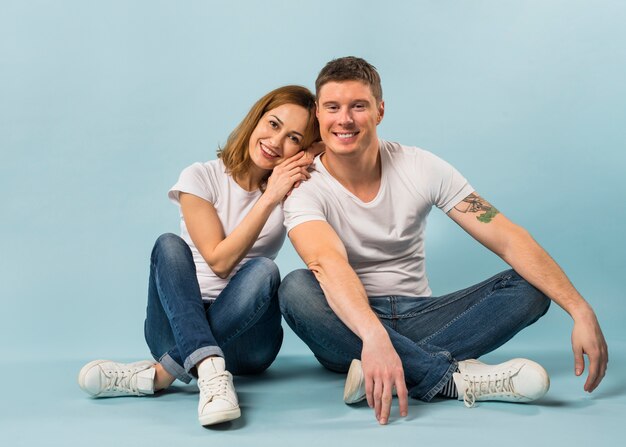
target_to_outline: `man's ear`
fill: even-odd
[[[315,112],[316,118],[319,118],[319,104],[317,100],[315,103]]]
[[[385,101],[381,100],[377,107],[378,116],[377,120],[377,124],[380,124],[384,116],[384,102]]]

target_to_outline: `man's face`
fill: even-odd
[[[331,82],[324,84],[320,89],[316,112],[320,127],[321,136],[328,149],[337,155],[360,154],[373,147],[377,147],[378,142],[376,127],[382,119],[384,112],[384,103],[377,104],[369,85],[363,82],[354,80],[355,81]]]

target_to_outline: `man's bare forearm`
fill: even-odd
[[[584,313],[588,313],[591,309],[589,305],[575,288],[562,269],[550,256],[532,237],[528,232],[521,227],[517,227],[513,234],[509,239],[506,249],[502,255],[503,260],[513,267],[520,275],[554,301],[574,318]]]
[[[331,308],[342,321],[360,338],[364,341],[373,336],[387,335],[382,325],[370,307],[366,292],[358,277],[346,260],[339,256],[323,256],[308,263],[308,268],[313,272],[321,287]]]

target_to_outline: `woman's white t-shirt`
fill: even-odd
[[[209,161],[205,163],[196,163],[184,169],[181,173],[177,183],[168,191],[168,196],[172,201],[180,206],[179,197],[180,192],[192,194],[211,203],[216,210],[226,236],[232,232],[249,212],[262,194],[259,190],[249,192],[240,187],[227,172],[223,163],[220,159]],[[252,258],[259,257],[275,258],[284,241],[286,233],[283,224],[283,213],[282,208],[279,204],[271,213],[257,240],[242,261],[238,264],[229,277],[224,279],[220,278],[212,271],[195,246],[189,234],[181,211],[180,215],[181,236],[191,248],[203,300],[208,301],[214,300],[228,283],[230,279],[246,261]]]

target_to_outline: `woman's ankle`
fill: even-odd
[[[167,371],[163,367],[160,363],[156,363],[154,367],[156,372],[154,379],[154,392],[166,389],[174,382],[176,378]]]

